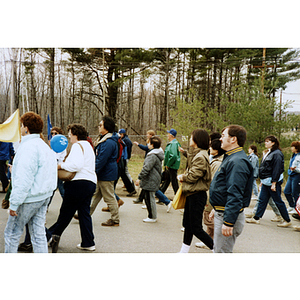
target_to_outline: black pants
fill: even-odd
[[[207,199],[207,195],[205,191],[201,191],[186,197],[186,201],[183,218],[183,227],[185,228],[183,241],[185,245],[190,245],[192,241],[193,235],[194,235],[200,240],[207,246],[211,249],[213,249],[213,241],[211,237],[204,231],[202,225],[203,213],[204,209]]]
[[[6,173],[6,161],[4,160],[0,160],[0,179],[2,184],[3,190],[4,191],[8,185],[9,184],[8,179]]]
[[[96,184],[90,181],[86,180],[73,180],[75,181],[66,182],[64,183],[65,192],[59,215],[56,223],[49,228],[52,235],[56,235],[61,236],[64,231],[71,221],[76,211],[78,210],[78,214],[81,236],[82,241],[80,246],[84,247],[95,246],[92,225],[92,220],[90,214],[90,209],[91,199],[95,191]]]
[[[125,186],[128,193],[135,191],[135,187],[133,182],[129,179],[125,172],[125,167],[127,163],[126,160],[125,160],[121,158],[120,162],[118,164],[118,178],[115,182],[114,186],[116,186],[116,185],[120,176]]]
[[[167,170],[166,168],[166,177],[165,182],[164,180],[160,188],[160,189],[164,194],[170,184],[171,182],[173,190],[175,195],[179,187],[177,177],[177,169],[168,168]]]

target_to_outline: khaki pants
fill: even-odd
[[[96,189],[91,201],[90,215],[92,215],[103,196],[104,201],[108,206],[111,214],[111,218],[115,223],[119,223],[119,213],[117,200],[116,200],[114,192],[114,181],[97,181]]]

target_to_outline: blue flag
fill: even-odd
[[[48,140],[51,140],[52,136],[51,135],[51,131],[52,127],[49,115],[48,113],[47,120],[47,128]]]

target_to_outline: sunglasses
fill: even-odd
[[[55,132],[51,132],[51,135],[57,135],[59,133]]]

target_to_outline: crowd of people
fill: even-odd
[[[188,253],[194,236],[201,241],[196,243],[196,247],[209,249],[216,253],[232,252],[237,238],[242,233],[245,222],[252,224],[259,224],[269,203],[276,215],[271,221],[278,222],[277,227],[288,227],[292,225],[290,215],[295,219],[300,219],[297,206],[300,190],[300,142],[296,141],[291,144],[292,155],[288,171],[288,179],[283,192],[289,205],[288,209],[281,196],[281,187],[283,182],[284,160],[278,139],[271,134],[265,138],[266,150],[259,165],[257,148],[254,144],[248,148],[248,157],[243,149],[247,134],[245,129],[238,125],[229,125],[220,132],[215,132],[209,135],[205,129],[196,129],[191,132],[188,149],[182,148],[177,138],[177,131],[173,128],[167,131],[168,143],[163,151],[162,141],[153,130],[147,131],[147,140],[145,145],[130,141],[125,129],[118,130],[114,120],[108,116],[104,116],[98,125],[99,137],[91,144],[86,128],[80,124],[71,124],[66,128],[71,146],[68,150],[56,153],[44,139],[42,133],[44,122],[37,113],[29,112],[21,116],[21,141],[16,151],[11,143],[0,142],[0,177],[2,184],[2,193],[7,193],[1,207],[10,209],[4,236],[6,253],[26,252],[47,253],[50,245],[53,254],[58,252],[61,237],[73,218],[78,219],[81,237],[81,241],[76,247],[81,250],[94,251],[96,247],[94,240],[92,216],[102,198],[107,206],[101,209],[110,213],[110,217],[102,226],[119,227],[120,223],[119,209],[124,203],[116,193],[116,185],[120,176],[130,197],[136,195],[138,186],[142,189],[133,204],[146,203],[142,207],[147,209],[148,215],[142,222],[149,223],[156,223],[158,219],[156,205],[160,203],[167,206],[167,212],[171,211],[172,201],[164,194],[171,184],[175,196],[180,185],[186,200],[183,212],[182,229],[184,233],[180,253]],[[144,163],[136,181],[132,179],[128,166],[134,144],[145,152]],[[45,227],[47,210],[57,188],[63,200],[56,222],[48,228]],[[58,175],[58,170],[64,170],[73,174],[72,179],[63,181]],[[182,155],[187,158],[186,168],[183,174],[178,174]],[[256,202],[252,213],[245,214],[245,209],[249,206],[251,199]],[[63,129],[54,126],[51,130],[51,135],[63,134]],[[20,239],[25,227],[26,235],[24,242],[20,243]],[[295,230],[300,231],[300,226],[294,226]],[[260,180],[259,189],[256,183]]]

